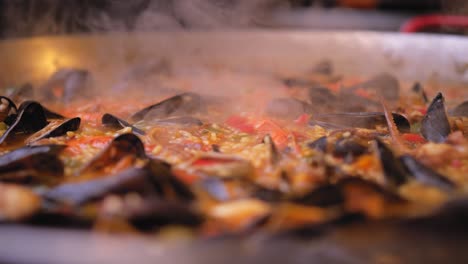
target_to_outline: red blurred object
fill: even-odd
[[[422,31],[424,29],[437,26],[438,27],[446,26],[462,28],[468,28],[468,16],[464,16],[444,15],[432,14],[434,15],[428,15],[418,16],[411,19],[402,25],[400,29],[401,32],[411,33],[418,32]]]

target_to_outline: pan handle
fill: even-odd
[[[468,16],[443,15],[435,14],[425,15],[419,16],[412,18],[403,24],[400,29],[401,32],[409,33],[413,33],[418,32],[425,28],[435,26],[448,26],[460,28],[468,28]]]

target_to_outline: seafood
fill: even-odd
[[[445,100],[442,93],[438,93],[436,97],[432,101],[422,121],[421,128],[421,133],[427,140],[438,143],[444,142],[451,131],[449,121],[446,113],[445,106],[444,102]]]

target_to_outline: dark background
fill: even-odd
[[[466,13],[468,2],[460,0],[297,0],[139,0],[0,0],[0,37],[4,38],[91,32],[122,31],[138,30],[142,31],[233,28],[259,27],[278,28],[290,27],[329,29],[363,29],[395,31],[404,22],[414,16],[429,13],[460,14]],[[465,33],[457,30],[444,30],[451,33]],[[429,29],[433,32],[444,31],[439,29]]]

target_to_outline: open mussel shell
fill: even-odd
[[[67,146],[63,145],[49,144],[51,145],[46,145],[28,146],[17,149],[0,156],[0,166],[4,166],[14,161],[22,159],[31,155],[40,154],[45,154],[43,153],[50,154],[57,154],[61,152],[62,150],[66,148],[66,147]]]
[[[6,95],[10,98],[17,102],[20,102],[24,100],[29,100],[34,99],[34,90],[32,84],[28,83],[24,83],[23,85],[9,89],[7,89]]]
[[[445,108],[444,98],[442,93],[438,93],[431,103],[428,109],[426,114],[423,118],[421,125],[421,133],[423,137],[429,141],[439,143],[445,142],[446,139],[451,132],[450,124],[447,115]]]
[[[60,100],[64,102],[69,102],[74,99],[80,97],[86,97],[92,94],[93,90],[91,86],[91,74],[87,70],[77,69],[60,69],[52,75],[46,83],[42,85],[39,89],[42,93],[42,97],[46,99],[54,98]]]
[[[133,160],[127,165],[131,166],[138,159],[146,159],[146,155],[143,144],[139,138],[136,135],[129,133],[118,136],[111,141],[108,146],[89,162],[80,170],[80,174],[85,174],[89,173],[94,174],[99,174],[107,167],[111,166],[115,166],[121,160],[126,157],[129,157]]]
[[[102,116],[101,121],[104,126],[113,128],[118,129],[122,129],[126,127],[130,127],[134,133],[141,135],[145,135],[146,133],[142,130],[138,128],[135,127],[126,121],[120,118],[108,113],[106,113]]]
[[[386,121],[385,114],[381,112],[346,112],[341,113],[319,114],[314,114],[309,124],[312,125],[328,126],[339,128],[362,128],[373,129],[379,125],[386,126]],[[409,121],[402,115],[396,113],[392,113],[393,118],[397,127],[400,132],[405,133],[409,132],[411,129]]]
[[[410,176],[406,169],[401,162],[395,155],[391,149],[383,142],[379,139],[375,139],[375,150],[380,161],[387,184],[392,187],[397,187],[407,182]]]
[[[356,139],[352,138],[340,138],[335,142],[334,146],[333,153],[335,156],[353,159],[356,157],[360,156],[368,152],[368,147],[358,142],[357,141]]]
[[[185,115],[189,115],[199,111],[202,106],[201,98],[198,94],[192,93],[181,93],[183,94],[176,95],[153,105],[151,105],[139,111],[132,115],[130,119],[134,121],[139,121],[144,119],[148,120],[157,119],[161,119],[176,116]]]
[[[351,89],[349,90],[364,89],[374,91],[379,95],[388,100],[398,100],[399,97],[400,87],[398,79],[394,76],[390,74],[386,73],[382,73],[377,75],[362,83],[356,85],[348,89]]]
[[[429,101],[429,100],[425,91],[424,90],[423,86],[418,82],[414,83],[414,84],[411,89],[412,91],[413,92],[420,96],[420,97],[424,103],[428,103]]]
[[[276,117],[287,119],[293,119],[298,117],[302,114],[307,113],[311,111],[311,106],[307,103],[297,99],[293,98],[273,98],[267,105],[266,109],[266,113],[271,116]]]
[[[466,101],[460,104],[450,111],[450,115],[453,116],[455,116],[468,117],[468,101]]]
[[[314,149],[322,152],[326,152],[328,147],[328,141],[326,136],[323,136],[311,142],[307,143],[307,145],[310,149]]]
[[[80,117],[74,117],[76,118],[71,118],[63,121],[59,120],[60,121],[52,121],[45,127],[28,138],[26,141],[27,145],[42,139],[61,136],[65,135],[68,131],[75,131],[79,129],[81,121]]]
[[[447,191],[453,191],[456,187],[455,183],[450,180],[445,176],[433,170],[420,162],[411,156],[406,154],[401,156],[400,159],[410,174],[418,181],[424,184],[434,186],[440,189]]]
[[[65,116],[62,115],[43,106],[43,109],[47,119],[65,119]]]
[[[149,170],[141,168],[130,168],[116,174],[88,181],[73,183],[66,183],[49,190],[43,194],[43,197],[49,200],[61,203],[65,203],[70,205],[77,206],[103,197],[108,194],[116,193],[137,192],[149,192],[153,191],[152,186],[149,180],[151,173]]]
[[[15,182],[41,184],[54,184],[57,180],[62,178],[64,174],[64,165],[53,150],[44,150],[41,148],[36,148],[30,149],[29,147],[25,147],[14,151],[14,152],[6,154],[6,156],[0,157],[0,181]]]
[[[291,198],[291,202],[300,204],[313,206],[324,207],[334,206],[341,205],[344,201],[344,197],[340,188],[338,185],[327,184],[318,187],[308,192],[303,195]]]
[[[4,122],[9,125],[13,122],[18,110],[15,104],[12,100],[7,97],[3,96],[0,96],[0,122]]]
[[[178,201],[185,202],[189,202],[195,199],[195,195],[194,194],[189,187],[179,180],[172,172],[172,168],[170,164],[161,160],[155,159],[150,159],[148,163],[147,168],[151,171],[152,175],[151,180],[158,196],[166,200]]]
[[[156,197],[151,197],[144,199],[139,204],[124,204],[123,209],[123,213],[128,221],[139,230],[144,231],[151,231],[166,225],[173,225],[194,227],[200,225],[203,221],[203,217],[187,204],[179,202],[163,200]]]
[[[162,125],[170,125],[189,126],[199,126],[203,125],[203,123],[200,119],[190,116],[176,116],[178,117],[173,117],[161,119],[153,120],[154,123]]]
[[[12,135],[18,133],[26,134],[30,134],[38,131],[45,127],[48,123],[43,108],[39,103],[32,101],[26,101],[21,104],[18,110],[18,114],[15,120],[0,138],[0,144],[4,142]]]

